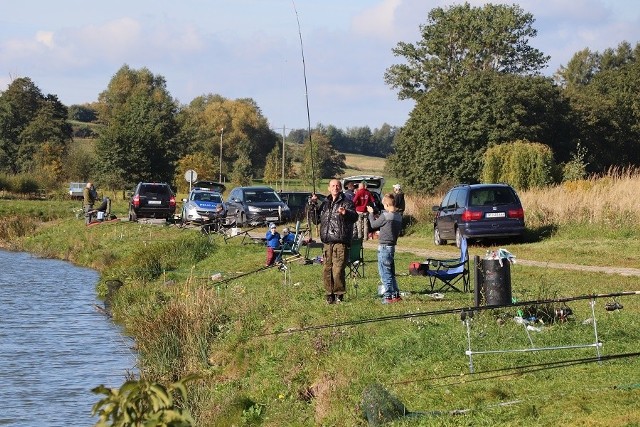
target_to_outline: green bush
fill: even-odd
[[[498,182],[507,183],[520,190],[526,190],[532,188],[540,188],[550,184],[554,181],[554,172],[557,167],[553,159],[553,152],[549,146],[542,144],[519,140],[513,142],[493,146],[486,151],[484,157],[484,164],[482,172],[482,182]]]

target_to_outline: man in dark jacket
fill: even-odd
[[[343,301],[346,290],[345,270],[349,255],[349,249],[353,234],[353,225],[358,219],[353,203],[345,197],[339,180],[333,178],[328,185],[329,195],[320,206],[317,206],[317,197],[315,193],[311,198],[312,205],[315,209],[317,214],[312,216],[314,224],[320,223],[320,238],[323,244],[323,279],[327,303],[331,304]]]

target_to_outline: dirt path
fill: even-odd
[[[609,266],[593,266],[565,263],[560,263],[536,261],[517,258],[516,260],[517,264],[546,268],[594,272],[610,274],[619,274],[625,276],[640,276],[640,268],[632,268]],[[431,249],[404,247],[401,245],[397,247],[397,251],[413,253],[422,258],[452,258],[451,252],[440,251],[436,249]],[[364,243],[364,247],[368,249],[376,249],[377,245],[377,241],[373,240],[369,240]]]

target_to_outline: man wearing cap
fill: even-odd
[[[276,225],[270,222],[268,230],[265,237],[266,239],[267,252],[266,257],[266,267],[270,266],[274,263],[276,259],[276,255],[275,251],[280,245],[280,235],[277,231]]]
[[[397,183],[393,185],[394,197],[395,207],[395,211],[400,213],[402,215],[405,209],[405,203],[404,194],[399,183]]]

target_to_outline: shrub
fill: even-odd
[[[510,184],[519,190],[526,190],[532,188],[540,188],[550,184],[554,181],[553,176],[556,166],[553,159],[553,152],[549,146],[542,144],[519,140],[514,142],[497,145],[490,148],[485,152],[482,174],[482,182],[501,182]]]

